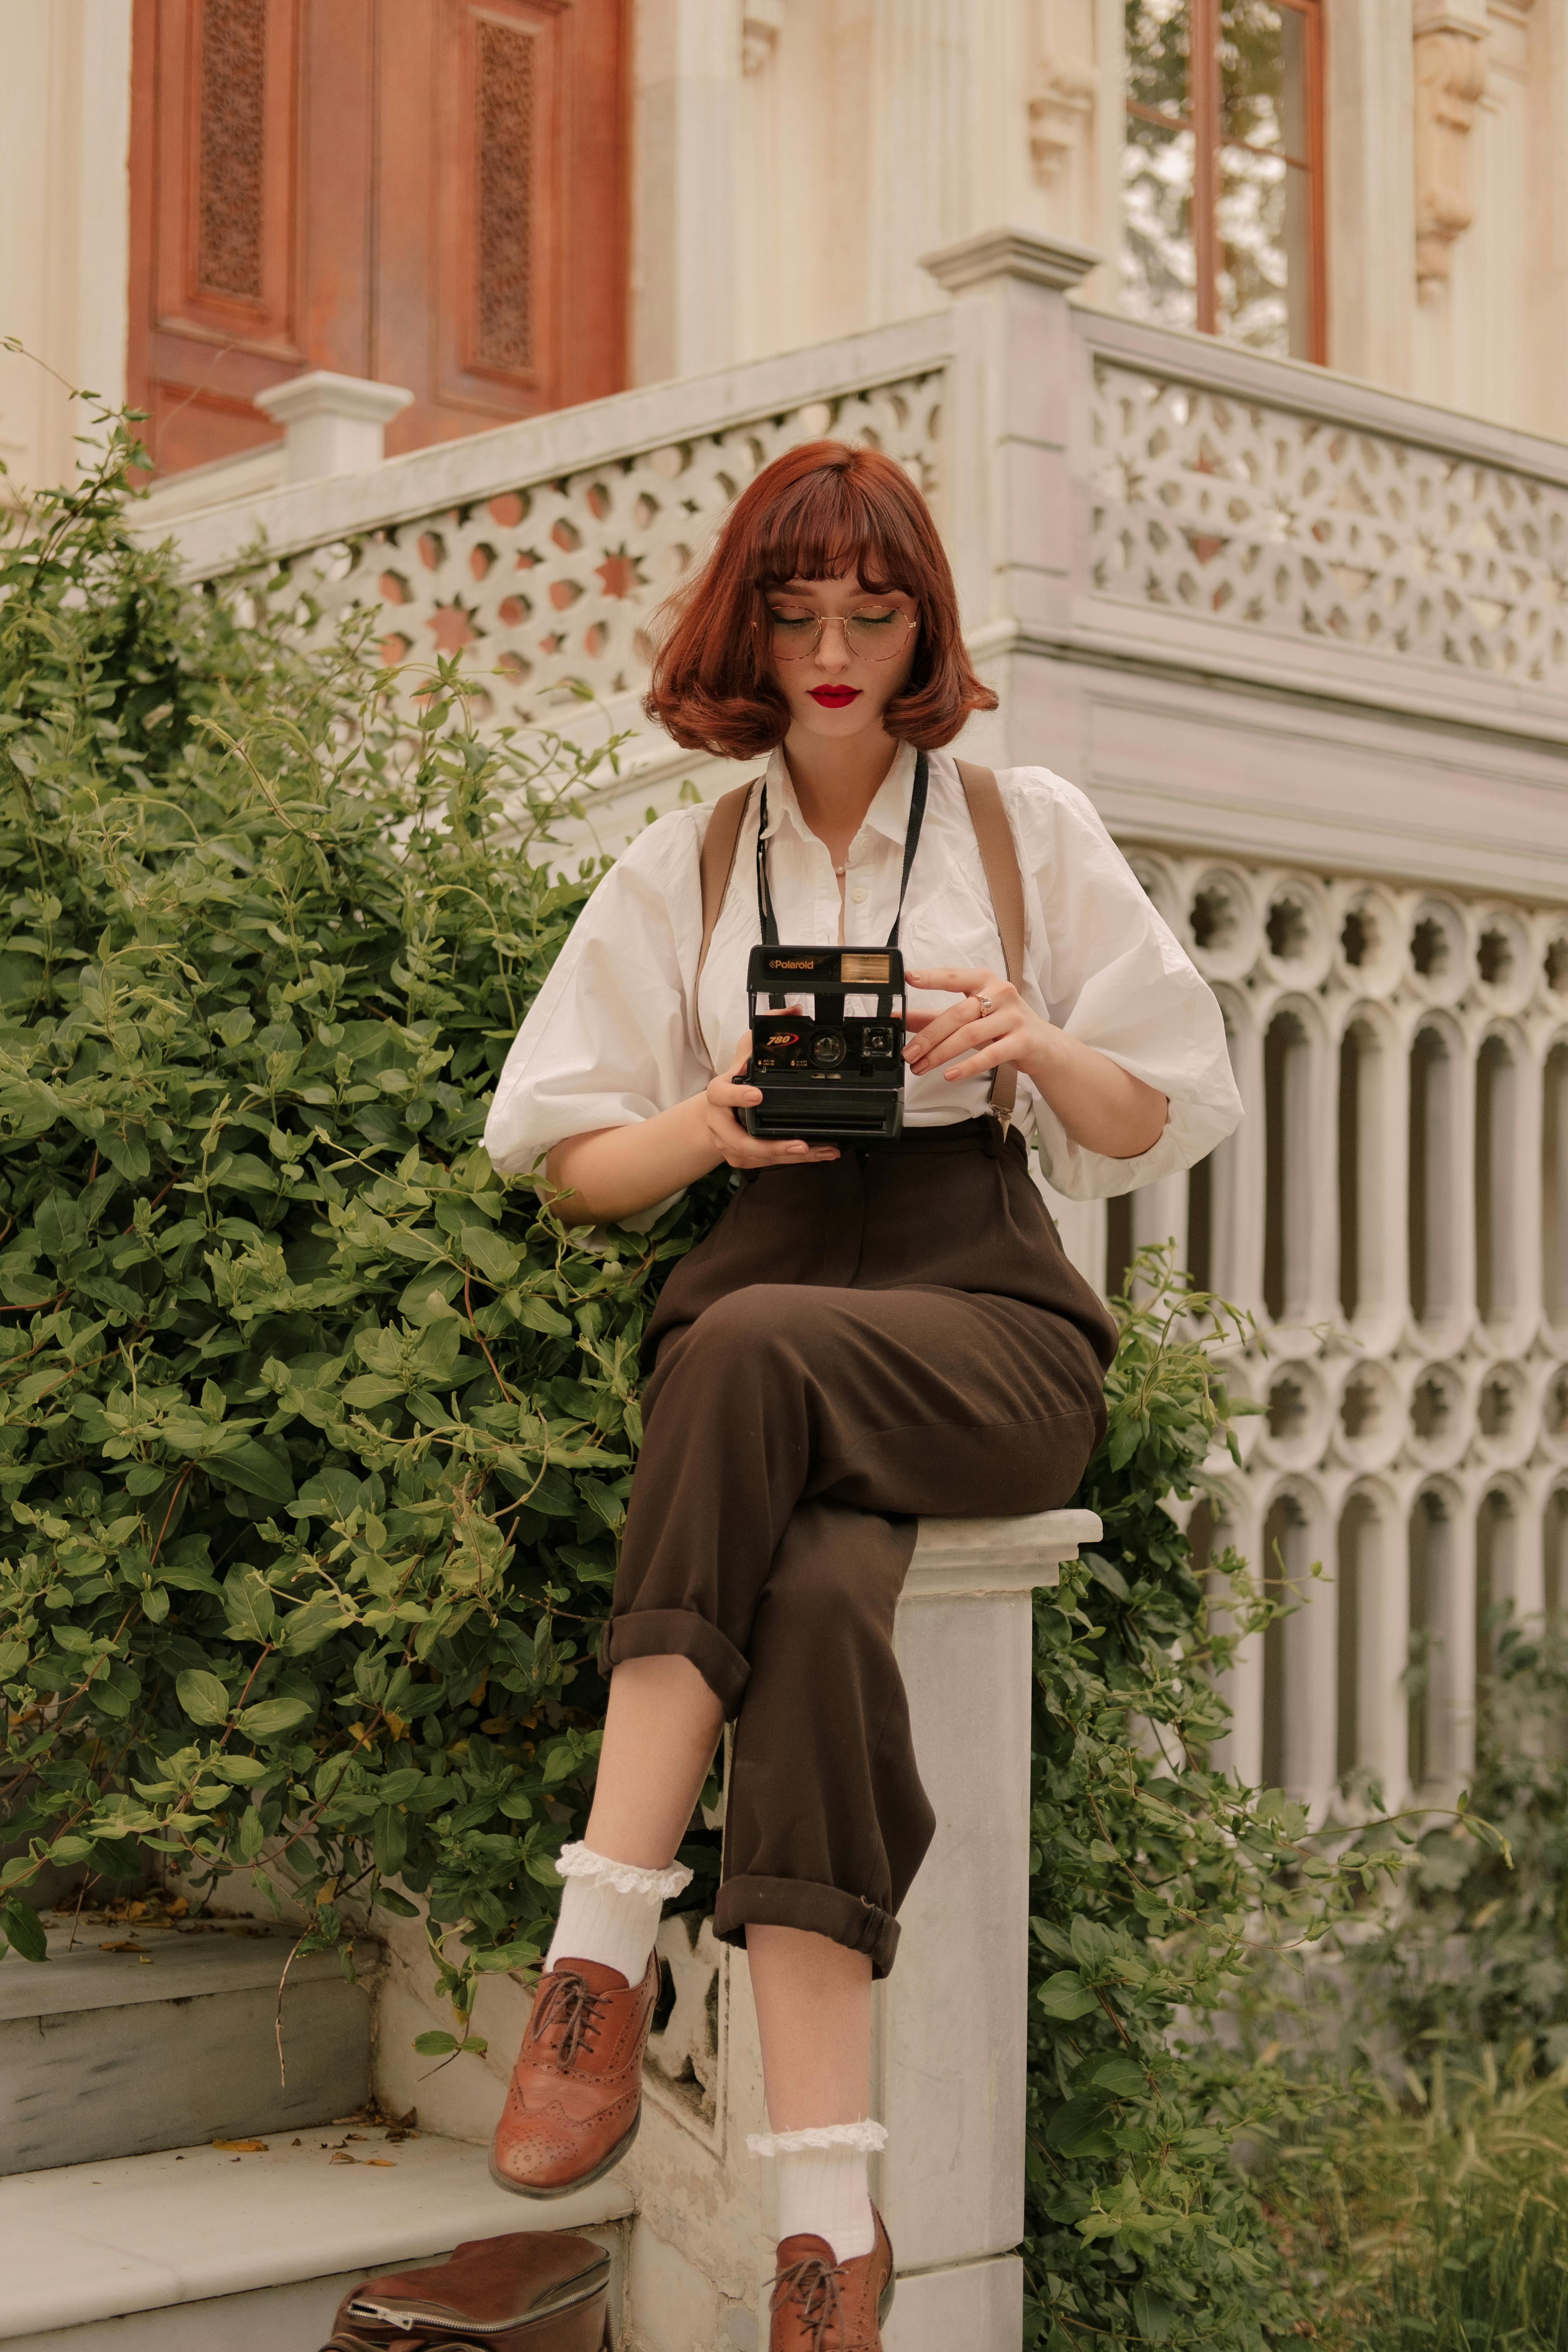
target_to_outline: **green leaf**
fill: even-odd
[[[1096,2084],[1121,2096],[1142,2097],[1149,2095],[1150,2086],[1146,2072],[1129,2057],[1118,2055],[1102,2062],[1094,2071],[1092,2079]]]
[[[1055,1973],[1036,1990],[1035,1999],[1047,2015],[1068,2021],[1083,2017],[1100,2006],[1096,1994],[1085,1989],[1076,1972],[1062,1970]]]
[[[222,1451],[209,1454],[204,1461],[207,1474],[216,1481],[271,1504],[283,1505],[292,1500],[295,1491],[287,1449],[276,1441],[242,1439],[236,1443],[226,1441]]]
[[[470,1225],[462,1230],[458,1242],[459,1252],[496,1288],[506,1288],[513,1278],[521,1261],[520,1253],[488,1227]]]
[[[521,1301],[518,1310],[518,1319],[527,1328],[552,1337],[568,1338],[573,1335],[573,1326],[567,1318],[540,1298],[529,1297]]]
[[[385,1876],[395,1876],[401,1869],[405,1856],[407,1842],[407,1817],[395,1806],[383,1805],[374,1817],[373,1831],[373,1853],[377,1870]]]
[[[400,1399],[405,1392],[405,1383],[401,1380],[366,1373],[346,1382],[341,1392],[345,1402],[358,1408],[368,1409]]]
[[[1163,2343],[1170,2336],[1174,2315],[1173,2305],[1148,2285],[1141,2284],[1133,2289],[1131,2299],[1134,2320],[1142,2338],[1147,2342]]]
[[[263,1644],[272,1642],[278,1627],[278,1614],[275,1600],[264,1579],[256,1570],[233,1572],[225,1582],[223,1591],[226,1618],[226,1630],[231,1639]]]
[[[1089,1551],[1080,1555],[1095,1581],[1120,1600],[1128,1601],[1131,1597],[1131,1591],[1121,1571],[1100,1553]]]
[[[215,1675],[202,1669],[185,1669],[175,1677],[175,1691],[180,1704],[191,1719],[200,1725],[213,1727],[226,1723],[230,1708],[230,1695],[225,1684]]]
[[[279,1696],[264,1700],[244,1708],[236,1718],[236,1727],[247,1737],[258,1741],[275,1738],[306,1722],[314,1711],[310,1701],[305,1698]]]
[[[20,1896],[10,1896],[0,1907],[0,1930],[8,1945],[21,1958],[31,1962],[42,1962],[47,1958],[47,1935],[37,1914]]]
[[[1047,2119],[1043,2135],[1047,2145],[1068,2154],[1099,2152],[1102,2142],[1107,2152],[1111,2145],[1104,2135],[1105,2104],[1103,2097],[1090,2095],[1069,2098]]]
[[[438,2056],[455,2053],[461,2047],[456,2036],[441,2030],[428,2030],[415,2037],[413,2047],[416,2053],[423,2056]]]

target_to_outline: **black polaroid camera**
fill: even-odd
[[[894,947],[873,950],[765,944],[752,949],[748,970],[748,1000],[752,1044],[744,1080],[761,1090],[764,1100],[741,1113],[751,1135],[772,1140],[891,1139],[901,1133],[905,1069],[904,973],[901,953]],[[875,998],[872,1014],[846,1013],[847,998]],[[811,1013],[777,1009],[802,996],[811,999]]]

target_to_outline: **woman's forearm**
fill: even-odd
[[[699,1094],[644,1120],[574,1136],[558,1144],[548,1155],[545,1172],[549,1185],[569,1195],[553,1205],[566,1223],[607,1224],[647,1208],[675,1193],[719,1164],[721,1155],[710,1129],[704,1095]]]
[[[1151,1150],[1163,1133],[1168,1115],[1168,1098],[1105,1055],[1054,1026],[1047,1034],[1026,1072],[1074,1141],[1084,1150],[1116,1159],[1133,1159]]]

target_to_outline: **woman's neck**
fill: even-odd
[[[783,744],[784,754],[798,807],[806,825],[827,847],[836,866],[841,865],[899,751],[899,743],[880,730],[831,743],[799,735],[793,728]]]

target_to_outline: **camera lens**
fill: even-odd
[[[817,1035],[811,1044],[811,1058],[814,1065],[819,1067],[836,1066],[846,1059],[847,1045],[842,1034],[828,1030]]]

